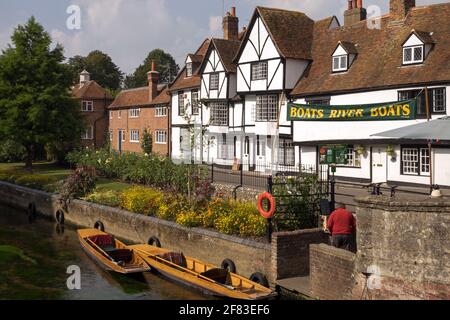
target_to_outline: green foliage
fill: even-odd
[[[112,207],[119,207],[121,203],[122,199],[122,196],[120,192],[110,190],[108,191],[102,192],[96,191],[83,198],[83,200],[95,203]]]
[[[177,215],[176,222],[181,225],[188,227],[197,227],[201,225],[201,216],[197,213],[194,211],[190,210],[186,210],[181,212]]]
[[[278,199],[277,208],[283,208],[283,212],[276,212],[273,219],[275,230],[293,230],[313,228],[318,227],[318,206],[321,198],[320,183],[316,175],[308,174],[303,174],[296,177],[276,178],[274,182],[276,182],[273,189],[273,195]]]
[[[15,183],[19,185],[35,189],[43,190],[45,186],[51,183],[55,182],[56,181],[48,176],[37,174],[28,174],[30,175],[25,175],[21,176],[15,180]]]
[[[79,138],[83,130],[83,124],[81,112],[79,106],[70,96],[71,77],[69,69],[64,63],[63,49],[59,44],[52,49],[51,37],[33,17],[28,20],[27,25],[20,25],[15,29],[11,39],[13,44],[6,49],[0,57],[0,133],[4,139],[11,140],[24,147],[27,155],[26,160],[27,167],[31,167],[35,151],[45,144],[52,144],[57,148],[64,147],[57,142],[64,141],[64,145],[75,143],[80,140]]]
[[[89,72],[92,80],[94,80],[103,87],[109,89],[113,96],[118,90],[123,79],[123,75],[118,66],[114,63],[109,55],[98,50],[96,50],[91,52],[85,57],[77,55],[69,59],[68,64],[70,68],[73,83],[79,83],[79,74],[85,69]]]
[[[6,140],[0,143],[0,162],[7,162],[9,163],[22,161],[25,159],[26,155],[26,151],[24,147],[16,142],[12,140]]]
[[[59,191],[61,198],[64,202],[70,201],[72,199],[76,198],[80,198],[89,194],[95,187],[96,174],[95,167],[89,166],[80,166],[67,178]]]
[[[152,154],[153,142],[151,131],[150,132],[146,129],[145,128],[143,135],[141,146],[143,152],[148,155]]]
[[[154,61],[156,70],[159,72],[159,83],[169,83],[173,81],[177,75],[179,71],[179,67],[176,63],[174,58],[169,54],[160,49],[155,49],[148,54],[143,63],[135,70],[133,74],[129,75],[125,78],[124,85],[126,89],[141,87],[148,85],[147,73],[151,70],[152,61]]]

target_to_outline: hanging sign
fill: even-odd
[[[337,106],[312,104],[302,104],[288,103],[288,110],[287,121],[368,121],[393,120],[410,120],[415,119],[417,103],[417,97],[410,100],[375,104],[353,105],[341,105]]]

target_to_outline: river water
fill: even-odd
[[[59,299],[70,300],[85,299],[92,300],[115,299],[125,300],[134,299],[152,300],[171,299],[187,300],[196,299],[210,299],[210,297],[203,295],[195,290],[172,282],[152,273],[145,273],[142,277],[134,278],[109,273],[104,271],[82,251],[77,236],[75,228],[70,226],[61,227],[52,222],[39,217],[33,223],[29,223],[26,213],[0,205],[0,299]],[[81,290],[69,290],[66,283],[69,276],[67,269],[71,265],[79,266],[81,273]]]

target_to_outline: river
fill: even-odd
[[[75,227],[67,226],[61,227],[50,221],[39,217],[33,223],[29,222],[25,212],[9,208],[4,206],[0,206],[0,299],[42,299],[75,300],[81,299],[94,300],[112,299],[116,300],[150,300],[173,299],[181,300],[204,299],[210,299],[211,297],[203,295],[195,290],[172,282],[152,273],[146,273],[139,279],[109,273],[104,271],[82,251],[77,236]],[[68,276],[67,268],[74,265],[79,266],[81,273],[81,289],[69,290],[66,284]]]

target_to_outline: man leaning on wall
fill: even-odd
[[[341,203],[336,203],[336,210],[332,212],[329,218],[327,223],[327,227],[331,235],[331,244],[335,247],[343,249],[354,252],[355,251],[356,220],[352,213],[346,209],[345,204]]]

